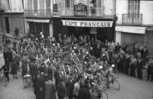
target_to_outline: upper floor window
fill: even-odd
[[[97,6],[96,3],[97,0],[91,0],[90,3],[93,7],[96,7]]]
[[[71,0],[65,0],[65,4],[66,8],[70,8]]]
[[[140,10],[140,0],[129,0],[128,3],[128,13],[131,14],[135,14],[133,15],[139,14]]]

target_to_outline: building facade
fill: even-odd
[[[54,11],[53,9],[54,14],[53,19],[53,28],[55,36],[55,37],[59,35],[57,34],[65,34],[78,36],[79,35],[89,35],[94,37],[100,40],[105,41],[105,40],[114,41],[115,37],[115,21],[116,23],[115,10],[116,4],[115,0],[61,0],[56,0],[56,1],[53,5]],[[59,28],[61,29],[58,29]]]
[[[52,28],[52,24],[51,19],[53,15],[53,3],[56,1],[50,0],[24,0],[24,9],[25,19],[25,23],[26,33],[30,33],[36,36],[39,36],[41,32],[46,36],[44,37],[51,36],[53,35]]]
[[[108,39],[113,40],[115,39],[114,35],[115,31],[115,4],[115,0],[42,0],[24,0],[25,15],[26,25],[26,31],[35,35],[40,35],[41,32],[43,32],[45,36],[53,36],[57,37],[59,33],[60,34],[68,33],[69,34],[74,33],[74,35],[81,33],[88,34],[97,34],[99,38],[103,37],[103,39],[107,37]],[[109,39],[109,32],[111,36]]]
[[[116,33],[116,42],[118,42],[122,44],[137,43],[139,45],[146,45],[149,49],[151,53],[152,51],[150,50],[153,50],[153,46],[152,48],[153,43],[150,42],[153,42],[153,39],[150,38],[153,38],[151,32],[150,32],[153,26],[153,1],[151,0],[116,0],[116,13],[118,21],[117,20]],[[148,36],[149,35],[151,36]]]
[[[24,15],[23,4],[22,0],[0,0],[0,10],[1,8],[0,15],[0,33],[2,34],[6,34],[13,35],[18,32],[18,34],[20,34],[24,33],[25,29],[24,28]]]

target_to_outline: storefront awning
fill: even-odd
[[[31,22],[44,23],[49,23],[51,21],[48,19],[26,19],[26,21]]]
[[[116,26],[116,29],[115,30],[119,32],[124,32],[136,34],[145,34],[146,28],[147,27],[134,26]]]
[[[148,31],[153,31],[153,27],[149,27],[145,29]]]

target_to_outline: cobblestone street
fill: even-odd
[[[129,77],[121,74],[120,77],[119,81],[120,81],[121,86],[121,90],[119,91],[109,91],[109,99],[153,99],[153,83],[144,81],[140,81],[140,80]],[[31,89],[23,89],[23,84],[21,79],[17,79],[19,80],[12,80],[7,87],[2,86],[2,83],[0,86],[0,99],[35,99],[35,97],[33,93],[33,90]]]

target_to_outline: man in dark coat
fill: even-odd
[[[59,84],[57,86],[57,90],[59,99],[64,99],[66,95],[66,86],[64,80],[61,80]]]
[[[15,79],[16,77],[17,79],[17,74],[19,67],[19,63],[20,57],[19,56],[14,54],[13,59],[13,61],[11,65],[11,73]]]
[[[148,77],[147,77],[149,81],[151,77],[151,81],[153,81],[153,58],[152,60],[151,58],[149,63],[147,73],[148,71]]]
[[[36,93],[36,84],[37,80],[38,70],[37,66],[33,61],[30,65],[30,72],[32,79],[34,90],[35,95]]]
[[[86,85],[81,85],[77,99],[90,99],[90,94],[88,86],[85,84]]]
[[[127,74],[129,74],[129,67],[130,61],[130,57],[127,53],[126,55],[125,64],[125,74],[129,75]]]
[[[73,97],[73,92],[74,82],[73,84],[72,80],[69,79],[66,84],[67,91],[67,95],[69,98],[70,99],[74,98]]]
[[[13,59],[11,49],[7,47],[4,51],[4,57],[5,61],[4,72],[5,76],[7,79],[8,82],[9,80],[9,73],[10,65],[12,61],[12,57]]]
[[[142,72],[144,64],[143,60],[139,58],[137,61],[137,75],[139,79],[143,79],[142,78],[143,73]]]
[[[137,64],[137,61],[135,57],[133,56],[131,57],[130,66],[129,64],[130,68],[130,76],[136,77],[135,73]]]
[[[41,74],[37,76],[37,80],[35,88],[36,87],[35,91],[36,89],[36,99],[45,99],[45,82],[43,74],[44,75],[42,72]]]

